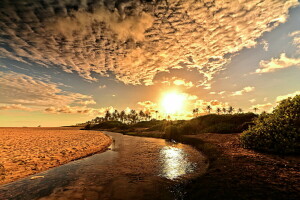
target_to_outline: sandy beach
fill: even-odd
[[[8,183],[16,180],[51,168],[91,154],[105,150],[111,144],[111,139],[103,133],[96,131],[89,131],[79,130],[79,128],[67,127],[59,127],[55,128],[0,128],[0,184]]]

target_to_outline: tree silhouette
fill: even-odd
[[[111,118],[111,114],[109,110],[107,110],[105,114],[105,121],[109,121]]]
[[[222,108],[223,113],[226,114],[227,111],[226,108]]]
[[[139,113],[140,120],[142,120],[146,118],[146,115],[145,114],[141,109]]]
[[[257,110],[260,110],[256,107],[253,108],[253,109],[256,114]]]
[[[112,115],[113,120],[116,121],[118,120],[119,116],[119,112],[116,110],[115,110]]]
[[[212,109],[210,105],[209,104],[206,108],[206,110],[208,111],[209,115]]]
[[[199,109],[198,108],[194,108],[196,109],[193,109],[193,116],[196,117],[198,116]]]
[[[220,114],[221,110],[220,108],[217,108],[216,111],[218,115]]]
[[[138,119],[138,115],[135,110],[132,109],[130,112],[130,117],[129,117],[131,121],[133,124],[136,123],[137,119]]]
[[[238,113],[243,113],[243,112],[242,108],[239,108],[238,111]]]
[[[119,117],[120,117],[121,122],[124,122],[125,120],[126,114],[124,110],[123,109],[120,113]]]
[[[229,114],[232,114],[234,110],[235,109],[231,106],[229,106],[228,111]]]
[[[156,115],[156,120],[158,117],[158,115],[159,111],[157,110],[155,111]]]

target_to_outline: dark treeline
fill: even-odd
[[[170,120],[173,118],[169,115],[165,115],[163,118],[157,110],[151,113],[150,111],[142,111],[144,110],[137,111],[133,109],[129,111],[131,112],[127,112],[124,110],[121,111],[115,110],[112,112],[109,110],[106,111],[104,116],[100,117],[97,117],[91,120],[84,123],[82,124],[98,124],[102,122],[114,121],[118,121],[123,123],[126,124],[134,124],[142,121],[146,121],[162,119]],[[204,113],[199,113],[200,110],[204,110],[208,113],[205,114],[210,114],[214,112],[215,113],[219,115],[222,114],[232,114],[236,113],[237,114],[244,113],[243,109],[240,108],[236,109],[232,106],[228,106],[228,108],[222,107],[218,107],[214,110],[211,105],[209,105],[204,108],[196,108],[192,110],[193,117],[197,117],[201,115],[204,115]],[[258,109],[259,108],[253,108],[254,112],[256,113]]]
[[[103,117],[97,117],[91,120],[92,121],[88,121],[84,124],[98,124],[102,122],[113,121],[119,121],[126,124],[134,124],[141,121],[150,121],[152,118],[151,113],[148,111],[143,111],[141,110],[137,112],[136,110],[130,110],[129,114],[128,112],[127,114],[123,109],[120,113],[117,109],[112,112],[111,113],[108,109]]]

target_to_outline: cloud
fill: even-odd
[[[300,55],[300,30],[296,31],[295,31],[288,35],[291,37],[295,37],[293,39],[293,44],[298,48],[298,52]]]
[[[242,90],[236,91],[231,94],[231,96],[239,96],[245,94],[243,93],[248,93],[252,91],[254,91],[255,87],[253,87],[247,86],[249,87],[244,87]]]
[[[177,79],[173,81],[173,84],[179,86],[184,86],[188,88],[190,88],[194,86],[194,85],[191,81],[187,82],[183,79]]]
[[[248,100],[252,103],[256,102],[256,99],[255,99]]]
[[[272,111],[272,110],[274,106],[272,103],[267,103],[265,104],[260,104],[254,105],[250,107],[251,110],[255,110],[253,109],[256,108],[261,112],[265,111],[268,112]]]
[[[218,100],[205,101],[205,100],[200,99],[198,100],[194,103],[194,108],[198,108],[199,109],[199,113],[202,114],[206,114],[207,112],[206,107],[209,106],[212,108],[212,112],[215,112],[217,108],[227,108],[229,106],[228,102],[222,102]]]
[[[0,106],[0,110],[21,110],[28,111],[32,111],[32,108],[27,107],[23,106],[20,104],[10,104],[8,105],[2,105]]]
[[[266,51],[268,51],[269,47],[269,43],[265,40],[262,40],[261,43],[263,45],[263,49]]]
[[[300,66],[300,58],[291,58],[287,57],[285,53],[282,53],[279,58],[273,58],[270,60],[264,60],[260,61],[260,68],[256,70],[256,73],[267,73],[276,71],[282,69],[294,66]]]
[[[106,88],[108,86],[104,85],[100,85],[99,88],[102,89]]]
[[[128,84],[140,84],[151,85],[154,77],[157,73],[180,67],[180,63],[184,63],[188,68],[196,68],[204,78],[199,81],[198,85],[208,89],[215,74],[223,70],[226,63],[230,62],[232,56],[244,48],[254,47],[264,32],[270,31],[287,20],[289,8],[300,4],[297,0],[291,0],[281,1],[273,0],[212,1],[207,2],[191,0],[153,1],[106,1],[102,0],[89,2],[61,0],[56,5],[50,1],[11,4],[8,0],[4,0],[0,9],[1,28],[0,49],[1,57],[27,63],[34,62],[46,67],[59,66],[65,71],[71,73],[75,72],[87,80],[97,81],[92,74],[96,73],[102,76],[108,76],[112,73],[116,79]]]
[[[276,99],[276,103],[277,102],[281,101],[290,97],[293,97],[297,95],[300,95],[300,91],[296,91],[293,93],[288,94],[280,96],[279,95]]]
[[[96,104],[92,97],[87,95],[65,91],[59,88],[59,83],[55,83],[31,77],[26,75],[13,72],[0,72],[0,90],[1,96],[0,103],[13,104],[19,104],[33,106],[62,106],[72,104],[83,104],[81,105]]]
[[[70,106],[66,105],[68,106],[56,107],[52,106],[45,109],[43,110],[47,113],[58,114],[83,114],[95,116],[96,115],[105,115],[103,114],[107,111],[105,110],[111,110],[111,108],[101,108],[97,109],[93,108],[89,108],[84,106]]]
[[[141,106],[143,110],[145,110],[149,111],[153,113],[157,110],[158,110],[158,108],[157,104],[151,101],[144,101],[142,102],[141,102],[136,103]]]
[[[92,99],[88,100],[75,102],[78,104],[85,105],[96,104],[96,102]]]

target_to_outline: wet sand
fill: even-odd
[[[58,127],[56,128],[0,128],[0,184],[5,184],[30,175],[35,174],[71,161],[98,152],[103,151],[111,144],[111,139],[103,133],[96,131],[91,131],[77,130],[80,128],[66,127]]]
[[[136,137],[123,135],[119,133],[107,132],[103,132],[111,137],[113,141],[108,150],[102,153],[89,156],[43,172],[34,176],[44,176],[44,178],[33,180],[29,177],[16,181],[12,183],[0,186],[0,199],[19,200],[57,200],[61,199],[68,200],[80,200],[84,199],[91,200],[105,199],[114,200],[136,200],[140,199],[147,200],[166,200],[183,199],[185,193],[183,185],[188,182],[204,173],[208,166],[207,161],[203,154],[191,146],[178,143],[169,142],[162,139]]]
[[[206,154],[210,162],[210,167],[206,174],[186,186],[188,195],[187,199],[248,199],[300,199],[300,160],[299,155],[282,156],[264,153],[248,149],[244,149],[239,142],[239,138],[240,134],[228,134],[207,133],[190,136],[186,136],[185,140],[188,144],[192,144]]]

